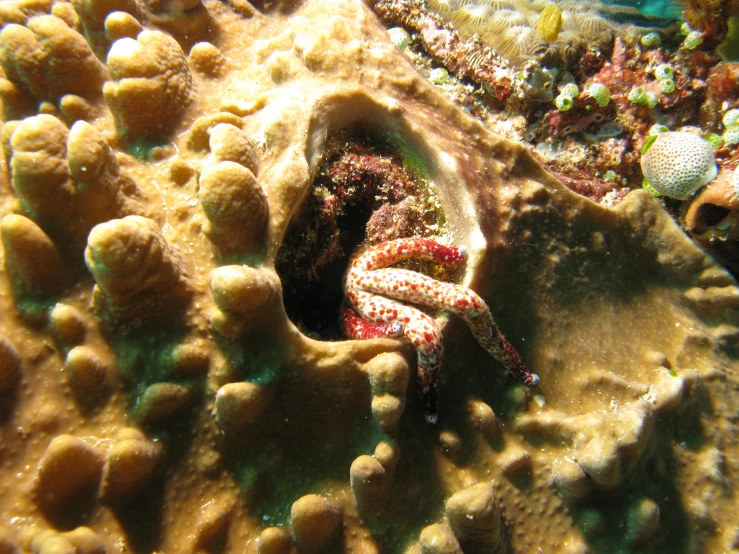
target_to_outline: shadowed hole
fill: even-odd
[[[334,340],[342,338],[339,326],[339,314],[343,300],[343,278],[352,255],[360,246],[368,246],[401,237],[420,236],[432,237],[443,234],[446,221],[439,198],[422,171],[423,163],[408,147],[397,147],[397,140],[359,124],[331,133],[325,143],[310,190],[299,212],[290,225],[278,255],[276,267],[283,284],[285,308],[291,320],[307,335],[317,339]],[[406,267],[422,271],[439,279],[448,280],[454,268],[443,268],[434,264],[409,263]]]

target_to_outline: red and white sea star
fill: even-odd
[[[413,237],[388,241],[368,249],[353,260],[345,278],[345,294],[351,306],[347,306],[342,313],[342,330],[349,338],[397,337],[402,333],[416,347],[418,358],[418,385],[423,414],[428,423],[436,423],[438,416],[438,386],[442,355],[441,333],[435,320],[418,309],[395,300],[447,310],[464,319],[478,342],[517,379],[529,385],[536,385],[540,378],[531,372],[513,347],[500,333],[485,302],[473,291],[457,284],[438,281],[420,273],[388,266],[406,259],[421,259],[446,264],[464,262],[467,258],[467,249],[446,246],[426,238]]]

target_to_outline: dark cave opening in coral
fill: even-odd
[[[404,152],[389,138],[365,127],[356,126],[350,129],[337,131],[328,137],[311,188],[299,212],[290,225],[278,255],[276,267],[283,284],[284,304],[289,317],[306,335],[319,340],[338,340],[343,338],[339,325],[339,315],[343,299],[343,278],[352,256],[359,248],[402,237],[437,235],[444,226],[445,220],[438,197],[409,152]]]

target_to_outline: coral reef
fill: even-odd
[[[719,135],[734,124],[736,70],[707,51],[707,40],[692,50],[662,30],[663,46],[642,46],[639,32],[614,38],[612,49],[585,48],[570,67],[547,67],[544,56],[515,68],[475,36],[467,38],[416,0],[382,0],[372,8],[360,0],[138,2],[131,0],[23,0],[0,6],[0,97],[3,103],[0,227],[3,267],[0,280],[0,550],[11,552],[548,552],[729,552],[737,547],[737,426],[739,289],[732,276],[684,235],[660,201],[639,188],[639,153],[657,118],[673,130],[695,123],[708,91],[696,82],[721,81],[701,115]],[[455,265],[410,261],[391,270],[422,274],[452,290],[472,289],[489,307],[501,332],[541,380],[534,390],[511,379],[459,321],[443,311],[428,311],[445,347],[437,426],[426,425],[418,398],[416,351],[398,328],[364,330],[381,336],[345,341],[340,335],[343,278],[354,255],[389,240],[419,237],[465,249],[468,261]],[[714,152],[720,171],[696,217],[684,215],[697,236],[725,231],[726,206],[715,189],[732,182],[735,149],[724,143]],[[539,25],[527,19],[531,41],[561,40],[579,3],[562,3],[559,33],[556,9]],[[675,91],[659,94],[655,112],[626,98],[635,85],[657,95],[663,64],[672,65]],[[633,13],[611,9],[590,24],[624,30]],[[563,153],[569,158],[547,164],[597,202],[571,191],[534,159]],[[564,112],[553,103],[563,90],[573,105]],[[447,73],[434,84],[423,77],[443,65]],[[388,33],[377,14],[405,32]]]

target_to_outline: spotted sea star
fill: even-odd
[[[342,330],[348,337],[360,339],[380,337],[394,337],[403,334],[416,347],[418,359],[418,384],[423,414],[427,422],[434,424],[438,417],[438,386],[442,355],[441,333],[435,320],[426,314],[396,300],[447,310],[464,319],[478,342],[517,379],[529,385],[536,385],[540,378],[531,372],[513,347],[500,333],[485,302],[472,290],[456,284],[438,281],[417,272],[388,266],[406,259],[421,259],[446,264],[464,262],[467,258],[467,249],[446,246],[426,238],[413,237],[384,242],[365,251],[353,260],[345,278],[345,292],[349,305],[342,312]]]

